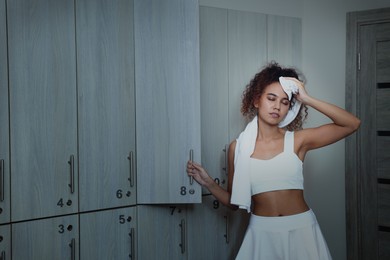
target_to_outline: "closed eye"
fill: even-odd
[[[270,101],[276,101],[278,99],[276,95],[272,93],[270,93],[267,95],[267,99]],[[281,101],[282,104],[288,106],[290,105],[290,101],[286,98],[283,98]]]

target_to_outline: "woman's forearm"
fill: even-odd
[[[350,129],[351,133],[357,130],[360,124],[360,120],[352,114],[345,110],[337,106],[317,99],[312,97],[307,97],[303,100],[303,103],[315,109],[331,119],[336,125]]]
[[[238,208],[236,205],[232,205],[230,202],[230,200],[231,194],[223,188],[216,183],[216,182],[211,179],[212,180],[208,182],[203,186],[208,189],[213,196],[221,203],[226,206],[234,210]]]

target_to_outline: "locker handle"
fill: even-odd
[[[134,156],[132,150],[129,154],[129,156],[127,157],[129,161],[129,167],[130,165],[129,173],[129,177],[128,179],[130,183],[130,187],[133,187],[134,185]]]
[[[229,244],[229,221],[228,216],[224,216],[225,220],[225,236],[224,234],[226,244]]]
[[[1,188],[0,193],[0,200],[1,202],[4,201],[4,176],[5,172],[4,167],[4,159],[1,159],[0,162],[0,190]]]
[[[189,154],[190,158],[190,162],[194,161],[193,160],[193,149],[190,149],[190,153]],[[190,185],[193,185],[193,176],[188,177],[190,178]]]
[[[130,243],[131,248],[131,252],[130,255],[129,255],[132,260],[135,260],[136,259],[135,254],[136,256],[135,249],[135,229],[133,228],[131,228],[129,235],[131,239],[131,245]]]
[[[2,251],[1,254],[1,260],[6,260],[6,255],[5,251]]]
[[[228,174],[227,169],[228,171],[228,165],[227,167],[228,161],[228,153],[229,145],[225,145],[225,149],[224,147],[223,152],[225,153],[224,160],[224,167],[222,168],[225,173]]]
[[[182,219],[180,224],[179,225],[181,229],[181,242],[179,246],[181,247],[181,253],[184,254],[186,249],[186,242],[185,244],[186,238],[186,228],[185,224],[186,224],[184,219]]]
[[[71,193],[72,195],[74,192],[74,155],[71,155],[69,160],[68,163],[70,166],[70,183],[67,185],[70,187]]]
[[[75,260],[75,241],[74,237],[71,241],[72,242],[68,245],[71,247],[71,260]]]

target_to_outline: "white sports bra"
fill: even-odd
[[[250,158],[249,165],[249,172],[251,187],[251,194],[253,195],[269,191],[295,189],[303,190],[303,164],[294,151],[294,132],[286,131],[284,139],[284,148],[283,152],[268,160],[263,160],[254,158]]]

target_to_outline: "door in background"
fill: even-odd
[[[347,170],[346,180],[347,204],[347,227],[348,255],[349,259],[390,259],[390,8],[376,12],[359,13],[349,21],[356,19],[355,39],[357,44],[355,53],[356,57],[355,70],[348,70],[347,81],[347,105],[360,117],[362,124],[358,134],[347,142]],[[353,57],[350,51],[348,58]],[[353,41],[351,36],[349,43]]]

